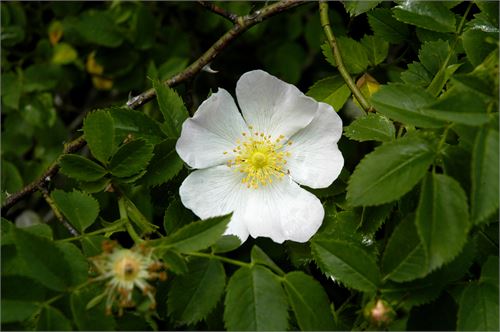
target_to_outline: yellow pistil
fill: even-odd
[[[237,147],[233,149],[234,159],[229,160],[226,164],[230,167],[241,173],[245,173],[247,175],[242,179],[242,183],[246,184],[248,188],[252,188],[256,189],[260,186],[271,184],[274,180],[283,178],[287,171],[285,168],[287,162],[286,158],[290,156],[289,152],[282,151],[283,145],[281,142],[286,138],[281,134],[275,141],[271,140],[271,135],[266,135],[261,132],[251,132],[250,134],[246,133],[241,133],[244,139],[243,143],[237,142]],[[250,130],[254,129],[250,126]],[[287,144],[291,144],[290,140]]]

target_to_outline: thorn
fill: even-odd
[[[211,63],[210,63],[206,65],[202,68],[202,71],[209,72],[207,73],[215,74],[219,72],[220,71],[214,70],[211,68]]]

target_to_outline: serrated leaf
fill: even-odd
[[[191,211],[184,207],[182,203],[178,198],[174,198],[169,205],[165,211],[163,224],[166,234],[168,235],[174,232],[181,227],[188,224],[193,221],[195,216]]]
[[[498,25],[496,31],[486,32],[474,27],[468,29],[463,33],[461,37],[463,44],[464,49],[467,56],[467,59],[471,62],[473,66],[478,66],[490,53],[496,49],[498,53],[498,46],[494,43],[486,42],[490,39],[494,40],[498,39]]]
[[[345,82],[342,77],[337,75],[338,76],[331,76],[317,81],[314,85],[310,87],[306,95],[311,97],[318,101],[327,103],[333,107],[335,111],[339,111],[343,106],[348,99],[351,93]]]
[[[84,192],[74,190],[73,192],[65,192],[61,190],[54,190],[51,195],[56,204],[67,219],[78,231],[82,232],[92,224],[96,219],[99,213],[99,203],[91,196]]]
[[[375,35],[387,41],[392,43],[397,44],[407,41],[410,37],[409,30],[407,25],[398,21],[394,18],[390,9],[384,8],[377,8],[367,13],[369,23],[371,28]]]
[[[57,309],[51,306],[45,306],[41,312],[39,317],[36,329],[39,331],[68,331],[72,330],[71,324],[69,320]]]
[[[393,8],[394,15],[399,20],[403,22],[434,31],[443,32],[455,32],[455,26],[456,22],[454,13],[449,10],[443,3],[430,1],[405,1]]]
[[[242,242],[241,241],[236,235],[223,235],[222,237],[218,239],[216,243],[212,246],[212,251],[215,253],[220,253],[229,252],[234,250],[241,246]]]
[[[137,173],[146,168],[153,155],[153,146],[142,139],[138,139],[127,143],[121,146],[112,157],[109,167],[111,173],[117,177],[128,177]]]
[[[113,316],[105,314],[105,303],[104,301],[96,305],[89,309],[87,309],[87,304],[98,295],[102,293],[105,290],[96,285],[92,285],[85,288],[71,292],[70,299],[70,305],[73,318],[72,320],[80,330],[95,331],[106,331],[115,330],[115,326],[116,324]]]
[[[62,156],[60,161],[61,171],[63,174],[78,180],[89,181],[93,181],[101,179],[107,172],[103,167],[96,163],[84,157],[77,155],[71,154],[67,154]]]
[[[283,282],[289,301],[299,326],[302,331],[329,331],[336,330],[336,328],[331,311],[328,297],[320,283],[310,276],[300,271],[294,271],[285,275]]]
[[[480,283],[488,283],[498,288],[499,286],[499,257],[497,256],[489,256],[482,266],[481,271]]]
[[[172,247],[176,249],[180,252],[188,252],[202,250],[214,244],[222,235],[226,229],[227,225],[231,219],[232,214],[216,217],[188,224],[169,236],[165,237],[156,243],[163,247]]]
[[[380,0],[351,0],[347,1],[343,1],[344,8],[345,8],[348,13],[352,16],[357,16],[362,14],[377,6],[377,5],[383,1]]]
[[[456,63],[457,57],[455,53],[450,47],[448,41],[438,40],[436,41],[430,41],[424,43],[419,51],[419,55],[418,56],[422,65],[433,75],[437,74],[438,72],[444,64],[450,65]]]
[[[178,253],[174,250],[167,250],[161,255],[164,262],[168,270],[169,270],[178,275],[184,274],[188,272],[188,267],[185,259]]]
[[[374,292],[377,288],[380,282],[380,274],[375,259],[360,247],[351,243],[339,240],[314,239],[311,244],[313,256],[318,265],[323,272],[341,282],[347,286],[361,291],[370,292]]]
[[[165,136],[160,127],[159,123],[148,116],[143,112],[122,108],[113,108],[108,110],[114,121],[115,135],[116,142],[122,142],[125,140],[137,139],[141,138],[146,140],[149,144],[156,144],[164,140]]]
[[[71,282],[67,277],[71,272],[71,265],[65,260],[63,252],[50,240],[46,238],[33,235],[23,230],[16,228],[13,233],[16,244],[17,251],[20,257],[25,261],[31,277],[50,289],[62,291],[69,287]]]
[[[381,266],[382,271],[385,275],[384,279],[386,278],[398,282],[410,281],[424,276],[427,272],[427,261],[424,249],[422,245],[415,226],[414,216],[403,220],[394,230],[388,242],[382,259]]]
[[[71,269],[70,273],[66,277],[70,284],[71,285],[79,285],[84,283],[88,278],[89,264],[86,258],[77,246],[71,243],[60,242],[56,242],[56,247],[63,252],[63,256],[66,262],[68,262]]]
[[[368,59],[368,55],[365,49],[362,44],[355,40],[347,37],[338,37],[337,41],[344,64],[348,72],[352,74],[358,74],[364,72],[368,66],[369,62]]]
[[[484,220],[499,208],[499,132],[488,127],[483,127],[477,135],[474,144],[472,158],[472,174],[471,211],[471,218],[474,223],[477,224]]]
[[[183,169],[183,162],[178,155],[175,149],[176,139],[168,139],[154,146],[153,156],[147,168],[147,171],[140,181],[147,186],[155,186],[167,182],[177,175]]]
[[[103,163],[107,163],[108,159],[113,153],[116,147],[114,137],[114,124],[113,119],[107,111],[99,110],[88,114],[85,119],[83,125],[83,130],[85,137],[85,139],[94,157]]]
[[[227,288],[225,302],[224,319],[225,325],[228,330],[244,331],[263,331],[286,330],[288,326],[288,306],[284,292],[276,276],[267,269],[261,266],[254,266],[250,268],[243,267],[236,271],[230,279]]]
[[[153,86],[156,91],[158,104],[165,120],[162,127],[169,138],[175,139],[179,137],[180,135],[182,124],[189,116],[189,115],[182,99],[175,90],[158,81],[153,81]]]
[[[443,174],[429,173],[423,181],[419,202],[416,213],[416,226],[428,259],[428,270],[430,271],[453,259],[461,250],[466,241],[469,228],[469,218],[467,200],[465,193],[456,180]]]
[[[395,129],[393,123],[385,117],[377,114],[370,113],[365,116],[359,117],[348,126],[344,128],[344,135],[351,139],[360,142],[373,140],[382,142],[394,140],[395,138]]]
[[[401,73],[401,77],[402,81],[408,85],[417,85],[423,87],[427,87],[431,82],[433,78],[431,73],[419,62],[414,62],[408,65],[407,70]]]
[[[498,288],[488,284],[481,284],[473,283],[464,290],[459,305],[457,324],[457,330],[466,331],[499,331],[499,305]]]
[[[284,273],[282,269],[274,263],[274,261],[260,248],[256,245],[255,244],[252,248],[251,253],[251,260],[252,264],[260,264],[266,266],[279,275],[284,275]]]
[[[361,233],[370,235],[374,235],[378,230],[390,216],[392,210],[394,206],[394,203],[391,203],[378,206],[364,207],[362,208],[361,217],[357,228]]]
[[[218,302],[224,291],[225,283],[225,274],[223,265],[220,261],[207,259],[192,259],[189,264],[189,273],[181,276],[177,276],[172,282],[168,295],[168,312],[169,316],[173,317],[178,324],[193,324],[206,317],[214,308]]]
[[[0,320],[2,324],[23,321],[31,317],[39,308],[39,304],[32,302],[15,300],[5,299],[0,300],[1,308],[1,316]]]
[[[384,61],[387,57],[389,49],[389,43],[385,40],[380,37],[372,35],[366,35],[361,39],[361,43],[365,48],[368,58],[369,64],[372,66],[376,66]]]
[[[435,118],[422,112],[426,107],[437,100],[431,94],[420,88],[415,86],[399,84],[391,84],[389,85],[382,85],[380,89],[371,98],[371,102],[377,111],[390,118],[403,123],[426,128],[434,128],[444,126],[444,121]]]
[[[357,166],[350,179],[347,194],[347,198],[354,206],[367,205],[377,205],[390,202],[399,198],[411,190],[424,176],[428,168],[434,160],[434,151],[427,141],[417,137],[408,137],[388,143],[386,143],[378,147],[364,158]]]

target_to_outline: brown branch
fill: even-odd
[[[221,16],[225,18],[234,23],[237,23],[238,17],[238,15],[230,12],[216,5],[215,3],[207,1],[198,1],[199,4],[204,7],[216,14]]]
[[[283,0],[264,7],[249,15],[243,16],[238,16],[235,20],[234,26],[214,43],[210,48],[186,69],[163,82],[168,86],[174,86],[193,77],[208,64],[237,37],[253,26],[272,16],[307,2],[303,0]],[[59,170],[59,160],[65,154],[76,152],[86,144],[83,135],[66,145],[63,152],[59,157],[45,172],[40,178],[29,184],[19,191],[7,197],[1,208],[3,215],[15,204],[25,197],[38,190],[40,186],[44,187]],[[154,89],[150,89],[131,99],[125,105],[130,108],[136,109],[157,97]]]
[[[74,236],[78,236],[80,235],[77,230],[74,229],[72,225],[67,222],[56,204],[50,195],[46,187],[40,186],[39,189],[41,192],[45,200],[53,211],[54,215],[59,222],[67,229],[70,234]]]

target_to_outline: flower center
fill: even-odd
[[[286,174],[285,164],[287,163],[286,158],[290,156],[289,152],[282,151],[284,136],[280,136],[274,140],[271,139],[271,135],[267,135],[257,132],[250,132],[250,134],[246,133],[242,133],[244,141],[237,140],[237,147],[233,150],[234,158],[228,161],[227,165],[242,173],[247,173],[241,182],[246,184],[248,188],[257,188],[271,183],[276,179],[281,179]],[[286,143],[292,145],[291,140]],[[249,127],[251,131],[254,128]]]
[[[122,280],[127,281],[133,281],[137,276],[140,270],[140,262],[134,258],[129,256],[125,256],[115,262],[113,267],[116,277]]]

